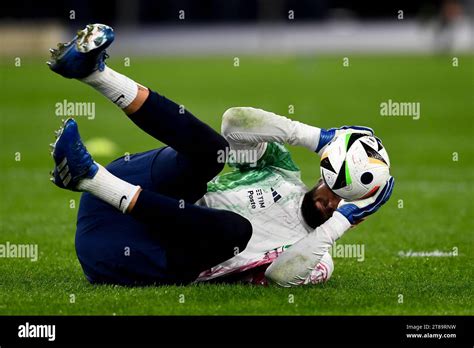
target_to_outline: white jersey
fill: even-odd
[[[230,210],[247,218],[252,223],[253,233],[244,251],[235,250],[235,256],[228,260],[200,274],[197,281],[204,281],[226,275],[236,274],[243,275],[244,280],[263,285],[267,277],[281,286],[291,286],[311,283],[315,284],[328,279],[333,269],[332,260],[327,249],[351,226],[342,215],[335,214],[327,221],[315,229],[307,225],[302,216],[301,208],[303,199],[307,189],[300,179],[300,171],[292,160],[289,151],[281,144],[287,144],[305,147],[314,153],[320,140],[320,129],[259,109],[248,107],[229,108],[223,115],[221,132],[233,150],[248,154],[248,158],[237,158],[234,171],[219,176],[208,184],[208,192],[197,204],[213,208]],[[256,153],[251,159],[250,153]],[[287,259],[299,261],[293,263]]]
[[[302,201],[307,189],[300,178],[300,171],[291,159],[290,155],[283,145],[276,143],[269,143],[263,156],[254,168],[247,166],[239,166],[232,172],[217,177],[208,184],[208,192],[197,204],[213,208],[229,210],[239,214],[246,218],[252,223],[253,233],[245,251],[236,250],[236,256],[224,262],[201,274],[197,281],[209,280],[229,273],[240,272],[271,262],[287,247],[304,237],[314,229],[307,225],[303,219],[301,211]]]

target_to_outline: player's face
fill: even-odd
[[[341,200],[341,198],[332,192],[326,184],[321,180],[320,180],[314,192],[313,199],[316,208],[321,214],[325,221],[330,218],[336,209],[338,205]]]

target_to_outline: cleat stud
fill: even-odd
[[[48,61],[46,61],[46,64],[49,66],[53,65],[52,64],[52,62]]]

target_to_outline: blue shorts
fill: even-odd
[[[155,231],[150,230],[156,227],[140,221],[129,215],[124,214],[108,204],[88,193],[82,193],[78,215],[75,243],[77,255],[88,280],[93,283],[99,283],[103,282],[123,284],[176,283],[185,283],[193,280],[198,276],[199,270],[194,271],[190,269],[186,275],[176,273],[169,269],[166,247]],[[189,176],[195,173],[190,163],[169,146],[149,151],[132,155],[128,158],[122,157],[109,164],[106,168],[114,175],[135,185],[139,185],[144,189],[161,193],[171,197],[186,197],[187,201],[193,203],[205,194],[207,181],[200,182],[198,177],[191,181]],[[170,216],[170,221],[162,221],[161,224],[164,229],[167,224],[171,225],[174,217]],[[153,175],[154,170],[159,171],[159,175]]]
[[[143,189],[138,197],[133,209],[129,214],[123,214],[113,207],[88,193],[82,195],[78,214],[76,236],[76,253],[88,280],[93,283],[105,283],[131,285],[150,284],[183,284],[195,280],[201,272],[234,256],[235,249],[244,250],[252,234],[252,227],[249,221],[238,214],[229,211],[197,206],[193,204],[207,192],[207,183],[222,170],[224,163],[217,160],[216,155],[228,148],[228,142],[210,127],[196,118],[186,109],[183,114],[181,106],[151,90],[149,96],[139,110],[128,116],[136,125],[150,135],[169,146],[117,159],[105,167],[114,175]]]

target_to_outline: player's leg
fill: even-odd
[[[160,194],[152,191],[144,190],[137,193],[135,201],[130,205],[127,212],[137,220],[146,223],[154,233],[158,234],[167,252],[170,269],[181,275],[185,275],[187,279],[195,280],[201,272],[229,259],[245,249],[252,234],[252,227],[249,221],[240,215],[230,211],[214,209],[190,204],[183,204],[178,200]]]
[[[156,152],[151,172],[157,172],[158,183],[154,185],[168,188],[179,187],[182,191],[171,190],[175,197],[180,197],[189,202],[193,202],[205,193],[205,183],[222,169],[223,163],[217,163],[216,159],[219,150],[224,150],[228,143],[220,135],[186,111],[183,114],[176,104],[162,96],[142,88],[132,80],[107,68],[104,63],[105,55],[103,50],[110,42],[111,31],[105,27],[94,26],[90,28],[89,40],[79,37],[78,41],[86,46],[85,52],[75,51],[76,43],[70,43],[67,50],[54,54],[52,69],[64,76],[77,78],[91,85],[130,114],[133,121],[153,136],[173,146]],[[237,250],[242,251],[251,235],[251,227],[247,220],[233,213],[219,211],[219,217],[210,218],[201,224],[194,224],[194,216],[205,209],[188,205],[183,211],[181,200],[166,200],[164,196],[148,194],[146,189],[140,201],[146,201],[137,212],[150,225],[155,226],[165,240],[170,240],[174,237],[178,237],[177,244],[169,243],[168,250],[176,249],[169,258],[176,264],[180,262],[189,267],[194,265],[201,267],[214,265],[233,256]],[[91,164],[83,177],[61,160],[57,160],[57,167],[55,171],[55,183],[59,186],[89,192],[124,212],[143,181],[143,176],[137,181],[135,176],[131,181],[134,185],[113,175],[109,171],[97,164]],[[98,202],[92,196],[85,193],[82,200],[78,225],[89,225],[82,222],[97,215],[87,209],[82,209],[83,202],[87,201],[89,207]],[[154,209],[144,210],[164,201],[168,203],[165,216],[160,216]],[[111,171],[121,172],[119,160],[108,166]],[[218,220],[229,227],[214,228],[210,225]],[[201,249],[197,258],[189,257],[192,251]],[[95,47],[96,42],[103,42],[102,46]],[[185,225],[187,221],[193,222],[192,226]],[[72,159],[75,154],[69,154]],[[218,218],[225,215],[225,219]],[[87,210],[88,214],[82,214]]]
[[[190,112],[164,96],[142,86],[128,77],[114,71],[106,66],[104,71],[96,71],[82,81],[90,85],[114,102],[116,94],[120,93],[122,86],[137,86],[133,93],[129,91],[127,101],[120,105],[122,109],[137,126],[156,139],[170,146],[178,152],[186,155],[190,158],[197,158],[201,161],[210,159],[215,160],[218,150],[223,149],[228,145],[227,141],[217,132],[194,116]],[[107,92],[111,86],[116,93],[110,94]],[[125,87],[123,93],[127,92]]]
[[[223,169],[225,163],[218,160],[220,153],[224,153],[228,143],[220,134],[198,119],[187,110],[181,109],[176,103],[157,93],[146,89],[147,94],[140,86],[137,96],[128,107],[124,109],[132,121],[143,130],[171,147],[160,150],[153,162],[152,177],[155,191],[178,198],[183,199],[187,202],[193,203],[205,194],[207,187],[207,183]],[[121,76],[125,79],[129,78]]]
[[[112,101],[117,104],[115,96],[120,93],[129,95],[120,106],[134,123],[154,138],[170,146],[179,153],[200,161],[215,162],[218,150],[225,150],[228,143],[220,134],[198,119],[187,110],[165,97],[140,85],[129,78],[112,70],[106,66],[103,71],[96,71],[82,81],[92,86]],[[136,89],[128,88],[123,86],[136,86]],[[109,89],[113,89],[114,93],[109,93]]]
[[[181,279],[195,280],[199,273],[231,258],[245,249],[252,234],[252,225],[247,219],[234,212],[203,207],[163,195],[156,192],[139,188],[132,196],[128,196],[129,201],[125,208],[122,199],[127,196],[128,188],[122,188],[123,194],[119,193],[120,189],[114,186],[108,186],[106,194],[104,188],[97,184],[92,185],[87,182],[94,181],[94,179],[84,179],[79,183],[78,187],[100,198],[107,203],[131,216],[149,229],[149,233],[159,238],[160,244],[167,252],[168,269],[174,273],[180,275]],[[119,202],[112,197],[123,197]]]
[[[129,215],[122,213],[99,200],[91,199],[93,196],[84,193],[81,198],[80,214],[78,218],[75,239],[76,255],[88,280],[92,283],[106,283],[126,285],[171,284],[180,280],[180,275],[169,271],[166,259],[166,252],[157,235],[150,232],[147,226]]]
[[[76,121],[69,119],[58,133],[58,138],[53,145],[53,157],[56,164],[53,180],[55,184],[62,188],[78,191],[84,191],[99,198],[117,210],[112,212],[87,196],[81,200],[81,210],[79,214],[78,228],[81,238],[77,240],[78,256],[86,254],[85,250],[92,248],[88,258],[82,258],[81,264],[89,262],[103,264],[104,250],[115,245],[121,252],[127,245],[140,244],[138,254],[144,255],[149,248],[162,247],[166,252],[166,269],[174,274],[177,279],[184,282],[194,280],[201,271],[226,260],[245,248],[252,234],[252,227],[248,220],[233,212],[202,207],[191,204],[186,204],[181,201],[129,183],[117,177],[94,161],[81,141]],[[136,256],[127,260],[126,264],[119,256],[117,260],[129,274],[134,274],[134,268],[142,258]],[[132,222],[124,220],[118,211],[128,214],[141,228],[137,228],[136,238],[131,234],[135,229],[135,225],[131,226]],[[160,242],[148,245],[149,238],[142,237],[144,228]],[[145,155],[142,170],[146,176],[150,170],[149,158]],[[118,232],[115,240],[111,235],[110,229],[123,222],[123,226],[116,228]],[[104,275],[114,267],[110,266],[99,273]],[[89,200],[89,205],[83,209],[84,200]],[[89,210],[89,214],[84,214],[84,209]],[[147,182],[138,178],[139,182]],[[109,260],[108,265],[114,265]]]
[[[81,201],[81,209],[92,210],[92,214],[81,214],[77,224],[76,243],[77,254],[86,275],[91,282],[117,283],[121,284],[174,283],[188,283],[196,280],[200,273],[231,258],[239,251],[244,250],[252,234],[251,224],[244,217],[229,211],[211,209],[190,204],[182,205],[176,200],[148,190],[142,190],[127,214],[123,214],[110,206],[102,204],[85,196]],[[83,205],[85,199],[91,204]]]
[[[177,104],[156,92],[150,91],[148,97],[138,110],[128,116],[129,118],[143,130],[157,139],[170,146],[161,150],[154,159],[151,172],[154,186],[153,191],[184,200],[189,203],[194,203],[207,192],[207,183],[223,169],[225,162],[217,160],[223,157],[218,155],[224,153],[229,144],[220,134],[198,119],[187,110],[181,109]]]
[[[60,46],[59,50],[52,50],[52,58],[49,64],[52,70],[63,76],[70,78],[75,78],[93,87],[118,106],[144,131],[173,148],[165,151],[154,161],[153,172],[158,172],[155,185],[158,192],[165,190],[167,194],[171,193],[188,201],[194,201],[205,193],[205,184],[223,168],[224,163],[218,163],[217,159],[219,151],[224,151],[228,144],[226,140],[211,128],[196,118],[189,112],[165,97],[149,90],[127,77],[111,69],[105,65],[106,54],[105,50],[114,40],[113,29],[105,25],[95,24],[87,26],[82,32],[68,44]],[[176,190],[170,190],[174,186]]]

